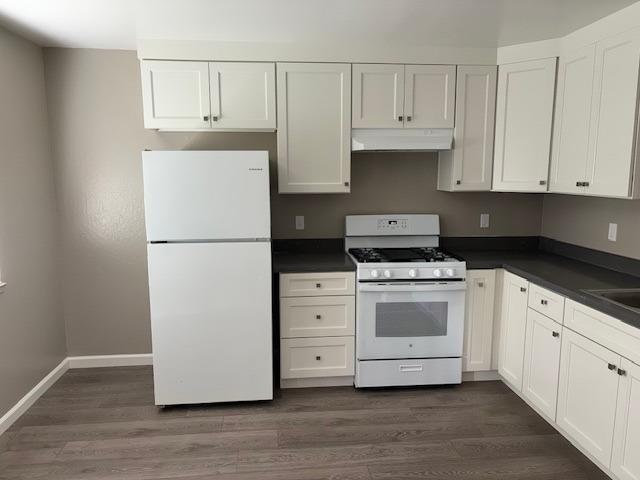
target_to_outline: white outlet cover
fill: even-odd
[[[488,213],[484,213],[480,215],[480,228],[489,228],[490,222],[490,216]]]
[[[305,217],[303,216],[295,216],[295,226],[296,230],[304,230],[305,228]]]
[[[617,233],[618,225],[615,223],[610,223],[609,225],[608,238],[609,241],[616,242],[617,240]]]

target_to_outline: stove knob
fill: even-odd
[[[378,270],[372,270],[370,273],[371,278],[377,278],[379,277],[379,273]]]
[[[384,277],[387,278],[391,278],[392,274],[391,271],[387,270],[386,269],[383,273]]]
[[[442,276],[442,271],[439,269],[435,269],[433,272],[433,276],[437,278],[443,277]]]
[[[417,276],[417,271],[414,269],[410,269],[408,272],[409,277],[414,278]]]
[[[456,272],[455,271],[454,269],[447,269],[446,271],[446,275],[449,277],[454,277]]]

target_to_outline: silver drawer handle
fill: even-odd
[[[423,371],[423,366],[421,365],[401,365],[399,368],[401,372],[419,372]]]

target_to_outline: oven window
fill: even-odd
[[[448,302],[390,302],[388,303],[377,303],[376,308],[376,337],[412,337],[447,336]]]

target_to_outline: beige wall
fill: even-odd
[[[544,200],[543,215],[542,235],[561,241],[625,256],[640,259],[640,201],[583,197],[564,195],[546,195]],[[618,223],[618,242],[612,242],[607,239],[609,223]]]
[[[275,186],[275,158],[276,138],[274,133],[229,133],[225,134],[161,133],[143,130],[139,70],[139,65],[134,52],[67,49],[46,49],[45,56],[47,87],[59,196],[60,221],[63,238],[63,299],[70,355],[149,352],[150,346],[140,151],[144,149],[269,149],[272,162],[272,179]],[[435,191],[437,161],[434,154],[363,154],[354,156],[352,177],[353,189],[350,195],[284,195],[272,194],[273,238],[314,237],[342,237],[344,215],[351,213],[424,212],[441,214],[444,235],[538,235],[540,228],[542,197],[531,195],[481,194],[449,194]],[[492,227],[488,230],[479,230],[479,213],[492,213]],[[307,229],[300,233],[294,229],[294,215],[305,215]]]
[[[57,289],[60,279],[56,266],[55,237],[56,215],[53,178],[48,136],[42,49],[0,28],[0,272],[8,287],[0,295],[0,417],[65,357],[65,332],[57,297]]]

